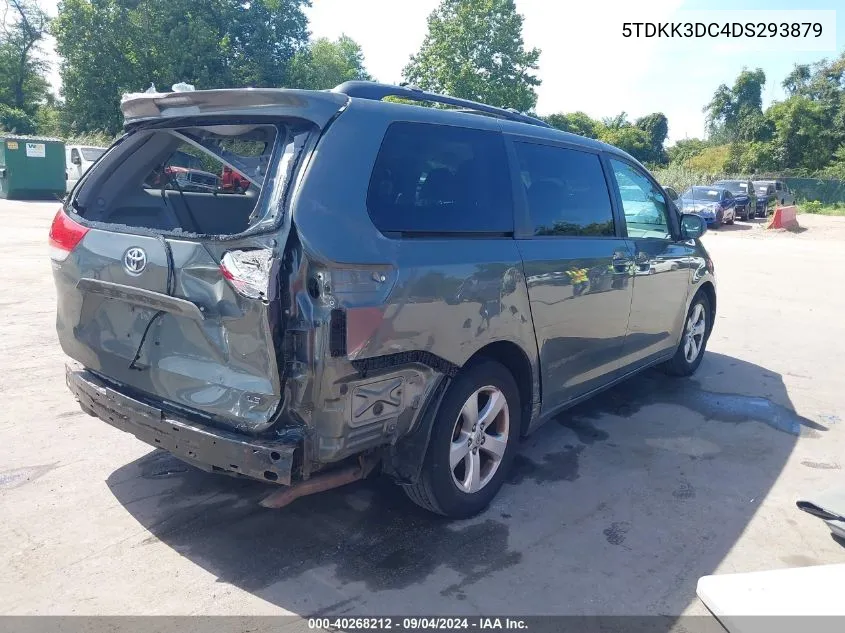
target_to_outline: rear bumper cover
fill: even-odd
[[[290,485],[294,468],[294,455],[301,438],[295,436],[281,440],[258,439],[198,424],[174,417],[158,408],[123,394],[109,386],[89,371],[68,365],[66,369],[66,383],[85,411],[152,446],[166,450],[175,456],[206,470],[224,471],[278,484]]]

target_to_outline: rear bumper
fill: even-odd
[[[166,450],[177,457],[208,471],[223,471],[265,481],[287,485],[291,484],[296,449],[301,445],[301,436],[296,432],[283,440],[253,438],[175,418],[156,407],[126,395],[109,386],[89,371],[68,365],[66,369],[66,383],[85,411],[152,446]]]

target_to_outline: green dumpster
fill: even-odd
[[[0,198],[13,199],[62,199],[65,194],[66,167],[64,142],[60,139],[23,136],[4,133],[0,132]]]

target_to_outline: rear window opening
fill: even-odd
[[[287,187],[299,162],[311,128],[293,123],[240,122],[236,124],[196,125],[175,128],[142,129],[133,133],[110,150],[108,154],[91,169],[72,198],[71,205],[78,215],[90,222],[163,233],[173,233],[206,236],[228,236],[243,233],[260,225],[272,225],[283,210]]]

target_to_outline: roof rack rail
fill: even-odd
[[[540,119],[523,114],[512,108],[500,108],[472,101],[425,91],[415,86],[405,85],[401,86],[365,81],[348,81],[332,89],[332,92],[344,94],[350,97],[374,100],[381,100],[389,96],[397,97],[414,101],[439,103],[465,109],[469,111],[486,114],[509,120],[545,127],[552,127]]]

